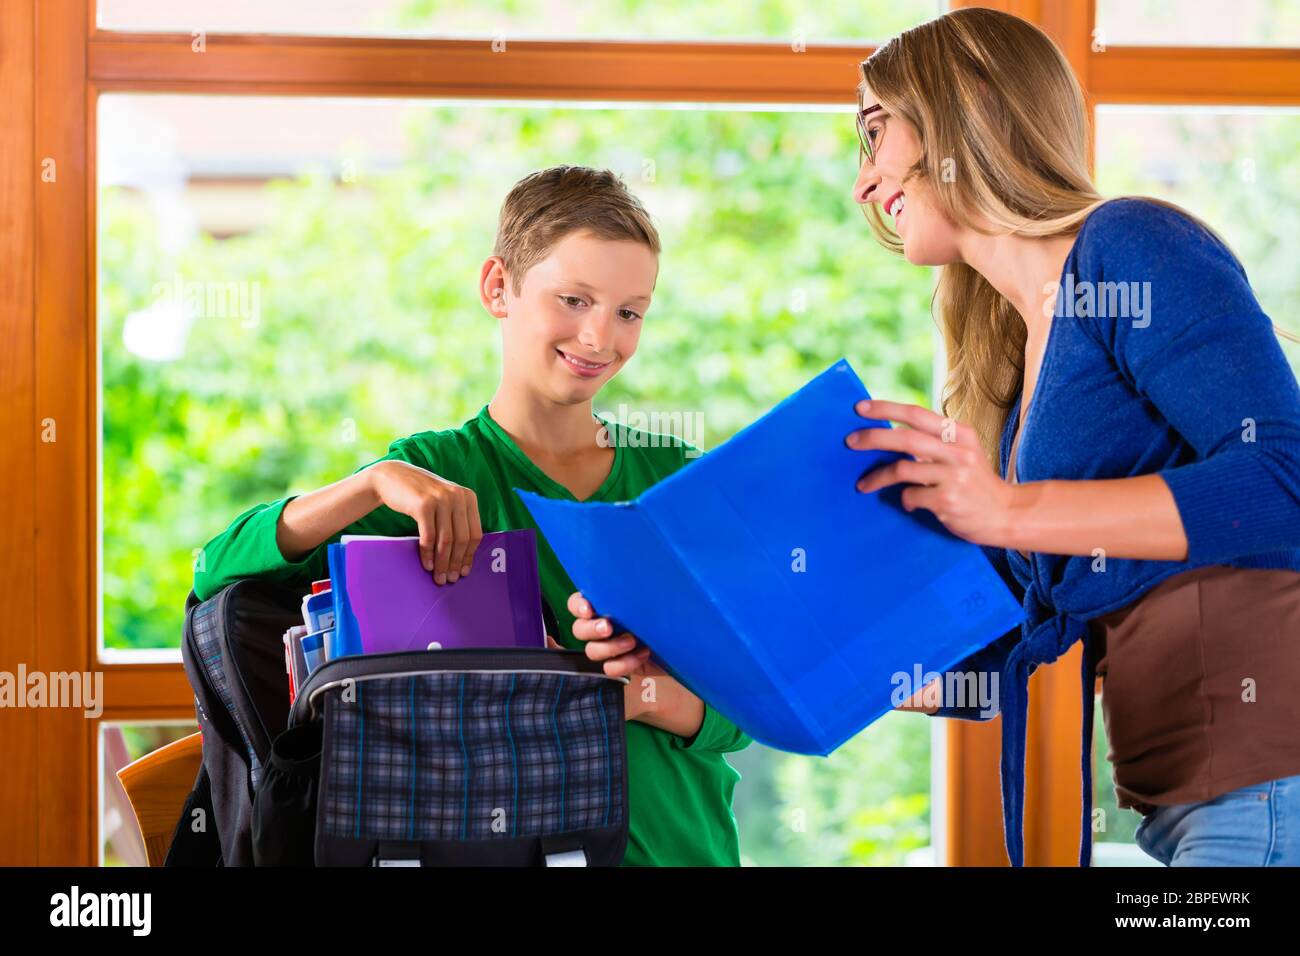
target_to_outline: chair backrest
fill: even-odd
[[[145,755],[118,771],[117,775],[128,797],[145,845],[149,866],[162,866],[187,798],[193,788],[202,760],[202,734],[197,732]]]

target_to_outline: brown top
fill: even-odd
[[[1208,566],[1175,574],[1131,604],[1090,621],[1103,685],[1102,706],[1119,806],[1149,813],[1157,806],[1204,801],[1245,786],[1300,773],[1300,572]]]

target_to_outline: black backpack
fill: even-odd
[[[287,727],[289,707],[281,634],[302,620],[300,590],[256,579],[243,579],[232,584],[202,603],[192,591],[187,598],[182,644],[182,664],[195,695],[196,715],[203,739],[203,763],[176,830],[164,865],[253,865],[251,814],[254,794],[275,738]]]
[[[440,650],[346,657],[325,663],[312,672],[290,712],[282,633],[301,621],[301,589],[244,578],[201,603],[192,592],[187,600],[182,655],[203,737],[203,763],[173,838],[165,865],[615,865],[621,861],[627,840],[627,776],[622,681],[609,678],[580,652],[539,649]],[[543,605],[548,632],[555,634],[555,616]]]

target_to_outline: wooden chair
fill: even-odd
[[[118,771],[117,775],[128,797],[144,842],[149,866],[162,865],[187,797],[192,789],[202,761],[202,734],[197,732],[145,755]]]

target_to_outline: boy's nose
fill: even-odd
[[[596,308],[591,308],[588,312],[578,333],[578,341],[595,355],[602,355],[607,351],[613,335],[613,311]]]

